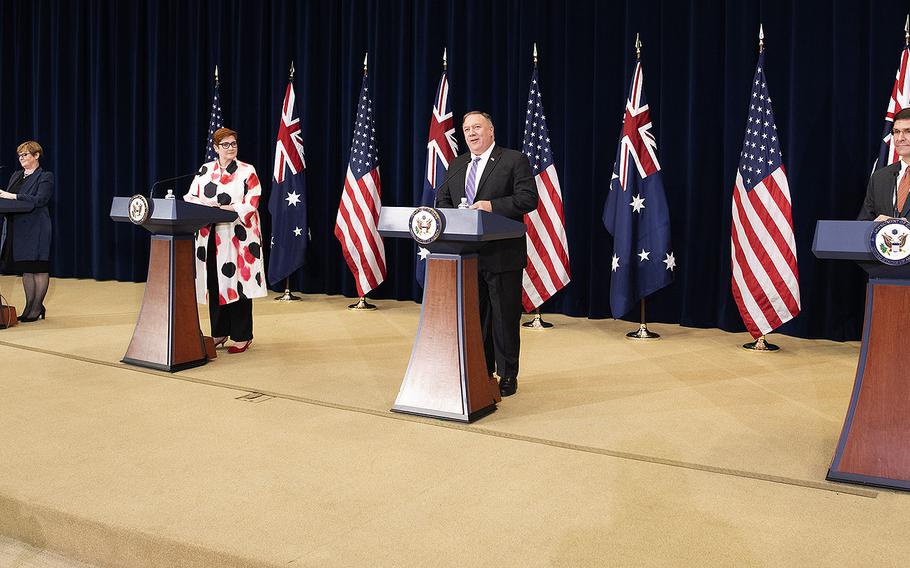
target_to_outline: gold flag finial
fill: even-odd
[[[443,69],[446,70],[447,68],[447,50],[444,46],[443,61]]]
[[[636,33],[635,47],[636,51],[636,59],[640,59],[641,50],[642,44],[640,40],[640,36],[639,33]]]
[[[291,63],[290,70],[289,81],[293,81],[295,72],[295,69],[293,59]]]
[[[365,55],[363,64],[363,68],[365,75],[367,72],[368,65],[367,67],[368,59],[368,51]]]
[[[219,82],[219,75],[218,68],[217,64],[216,64],[214,72],[214,78],[216,87],[218,86]]]
[[[536,42],[533,45],[533,62],[535,66],[535,68],[538,62],[538,54]]]
[[[764,48],[764,39],[763,26],[764,25],[760,24],[759,41],[759,53],[762,53]]]

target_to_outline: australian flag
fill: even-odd
[[[273,180],[269,202],[269,209],[272,219],[271,254],[268,270],[268,282],[273,285],[288,277],[304,263],[308,234],[304,152],[300,120],[296,116],[293,83],[289,81],[283,103],[276,145]]]
[[[630,311],[638,301],[672,282],[676,261],[671,247],[669,214],[658,161],[656,140],[652,132],[652,124],[643,89],[643,75],[640,61],[636,63],[625,109],[622,131],[608,195],[603,212],[604,225],[614,238],[610,303],[613,318],[621,317]]]
[[[205,151],[204,163],[208,163],[217,159],[217,155],[213,147],[213,136],[214,132],[223,127],[223,121],[219,93],[219,83],[217,77],[217,68],[216,70],[216,78],[214,87],[207,141]]]
[[[420,205],[431,206],[435,203],[436,190],[445,178],[448,167],[457,154],[457,143],[455,137],[453,114],[449,97],[449,89],[447,79],[447,74],[444,70],[441,77],[435,98],[429,128],[429,137],[427,145],[427,160]],[[427,250],[419,247],[416,268],[416,278],[419,284],[423,287],[425,276]]]

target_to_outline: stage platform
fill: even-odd
[[[825,482],[853,382],[859,345],[771,336],[783,351],[760,355],[740,349],[748,335],[652,324],[663,340],[638,343],[623,336],[634,327],[626,322],[545,316],[557,326],[547,331],[523,330],[519,394],[503,400],[496,412],[471,426],[391,413],[419,317],[418,304],[377,300],[378,311],[357,314],[345,309],[351,298],[309,295],[292,304],[263,299],[254,302],[255,341],[249,353],[220,356],[208,365],[173,374],[121,365],[143,294],[143,284],[53,279],[47,303],[48,319],[0,331],[0,534],[97,566],[717,566],[898,566],[909,556],[910,494]],[[0,291],[22,308],[20,280],[0,276]]]

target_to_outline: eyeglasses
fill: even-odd
[[[910,138],[910,129],[893,129],[892,132],[893,137],[896,138],[903,136],[907,138]]]
[[[227,150],[228,149],[235,148],[239,147],[237,142],[227,142],[225,143],[217,144],[217,146],[219,146],[223,149]]]
[[[33,154],[27,152],[23,153],[20,153],[16,155],[20,158],[22,158]]]

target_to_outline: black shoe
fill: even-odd
[[[513,395],[517,392],[517,378],[501,378],[499,382],[499,387],[501,396],[505,397]]]
[[[21,322],[27,323],[36,321],[39,319],[46,319],[46,309],[43,305],[41,310],[36,316],[29,318],[24,316],[18,319]]]

